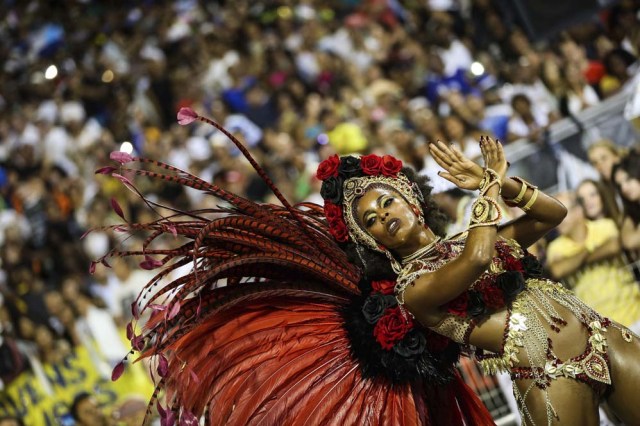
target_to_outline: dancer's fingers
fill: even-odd
[[[457,146],[453,145],[452,144],[450,148],[456,160],[458,160],[459,162],[463,162],[467,159]]]
[[[453,183],[457,186],[458,186],[462,185],[462,181],[454,176],[447,172],[441,171],[442,172],[438,172],[438,175],[443,178]]]
[[[506,161],[505,153],[504,152],[504,148],[502,144],[499,140],[496,140],[496,151],[498,156],[498,160],[502,161]]]
[[[484,144],[487,155],[487,159],[493,164],[497,161],[497,149],[495,141],[491,138],[487,136],[485,136],[485,142]]]
[[[438,146],[444,154],[445,154],[450,158],[452,159],[456,157],[455,156],[451,149],[452,145],[444,143],[445,142],[439,141],[438,142]]]
[[[443,168],[447,168],[451,165],[452,161],[451,156],[446,153],[442,148],[442,144],[440,143],[429,145],[429,150],[433,157]],[[447,166],[448,167],[444,167],[443,164]]]
[[[487,157],[488,153],[486,147],[486,142],[483,136],[481,136],[479,144],[480,144],[481,153],[486,167],[486,164],[487,166],[489,160]]]

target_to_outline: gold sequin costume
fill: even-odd
[[[476,357],[485,373],[492,374],[501,371],[508,371],[513,379],[532,379],[531,385],[522,393],[514,385],[514,393],[519,405],[521,416],[535,425],[532,416],[524,402],[535,385],[545,393],[548,425],[557,415],[546,390],[551,380],[561,377],[571,378],[588,384],[601,396],[611,383],[610,368],[607,352],[607,340],[604,333],[609,326],[619,327],[626,342],[631,342],[632,333],[601,316],[577,298],[560,284],[547,279],[532,276],[522,269],[524,286],[507,307],[507,318],[504,330],[503,343],[500,353],[487,352],[480,349],[476,350]],[[396,296],[400,305],[404,304],[404,290],[421,275],[435,271],[459,255],[463,250],[466,238],[466,232],[452,239],[434,241],[429,249],[422,251],[422,256],[405,264],[396,284]],[[543,323],[557,333],[568,323],[553,305],[552,301],[566,308],[581,322],[588,332],[588,342],[583,353],[567,360],[560,359],[553,351],[552,337]],[[497,286],[499,276],[506,271],[520,266],[525,253],[515,241],[499,238],[495,245],[499,256],[494,257],[490,266],[472,285],[468,291],[477,294],[480,287],[490,285]],[[469,346],[469,336],[478,322],[492,312],[486,310],[483,316],[474,317],[464,312],[448,310],[447,305],[443,307],[448,313],[442,321],[430,329],[463,345]],[[519,366],[521,350],[528,355],[530,367]],[[494,312],[498,310],[496,304],[492,304]]]

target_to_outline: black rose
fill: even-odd
[[[398,354],[405,358],[411,358],[415,356],[423,353],[426,347],[426,339],[423,333],[417,329],[413,329],[406,334],[404,338],[393,347],[393,350]]]
[[[342,158],[338,170],[339,175],[346,179],[354,177],[360,177],[364,175],[360,165],[361,160],[357,157],[353,156],[347,156]]]
[[[469,295],[467,311],[470,316],[475,317],[486,315],[488,312],[487,308],[482,298],[482,294],[478,291],[470,290],[468,293]]]
[[[512,302],[518,294],[524,290],[525,286],[525,282],[522,273],[515,271],[507,271],[500,274],[497,278],[497,286],[503,291],[505,300],[508,303]]]
[[[365,294],[370,294],[372,291],[371,281],[368,280],[364,278],[363,278],[359,281],[358,286],[362,294],[367,295]]]
[[[524,270],[526,275],[530,277],[540,277],[543,273],[543,269],[542,265],[536,257],[530,254],[526,254],[521,260]]]
[[[375,293],[366,299],[362,307],[362,312],[366,320],[371,324],[375,324],[384,313],[387,308],[392,307],[397,303],[395,297],[390,295],[383,295],[379,293]]]
[[[340,177],[330,177],[323,182],[321,188],[320,192],[323,199],[328,200],[337,205],[341,205],[343,196],[342,185],[344,180]]]

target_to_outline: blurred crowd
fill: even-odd
[[[633,85],[640,49],[639,0],[623,0],[546,41],[532,41],[510,3],[499,0],[315,0],[247,1],[146,0],[115,7],[99,1],[4,1],[0,14],[0,298],[0,386],[6,387],[23,371],[59,362],[77,345],[89,346],[97,368],[106,375],[127,351],[120,336],[131,315],[130,304],[152,274],[126,259],[88,273],[89,263],[115,245],[134,248],[142,240],[96,231],[81,239],[86,230],[119,222],[109,200],[116,199],[128,221],[154,220],[152,213],[118,182],[93,172],[109,163],[109,152],[119,150],[164,161],[253,200],[275,202],[273,197],[242,156],[221,133],[203,125],[179,127],[175,112],[184,105],[215,119],[242,141],[290,201],[320,201],[315,166],[331,153],[390,153],[431,177],[454,227],[461,224],[468,195],[442,185],[427,145],[440,139],[457,145],[469,158],[479,158],[478,136],[491,135],[506,144],[523,139],[532,144],[543,144],[548,126],[564,117],[570,117]],[[539,250],[550,272],[602,312],[629,326],[640,319],[639,272],[633,267],[640,244],[640,161],[631,141],[600,141],[589,148],[589,160],[600,176],[561,196],[571,213]],[[219,201],[193,191],[141,181],[138,188],[155,201],[186,209],[215,207]]]

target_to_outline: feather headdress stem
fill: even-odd
[[[182,107],[178,114],[178,119],[180,124],[187,124],[193,121],[193,118],[211,125],[220,131],[231,140],[242,153],[258,174],[264,181],[273,193],[283,205],[301,225],[305,233],[307,233],[314,243],[318,244],[322,251],[328,248],[325,243],[317,238],[316,235],[308,230],[308,225],[300,215],[298,211],[292,206],[276,186],[261,166],[255,160],[246,148],[237,138],[218,123],[208,118],[201,116],[191,109]]]

